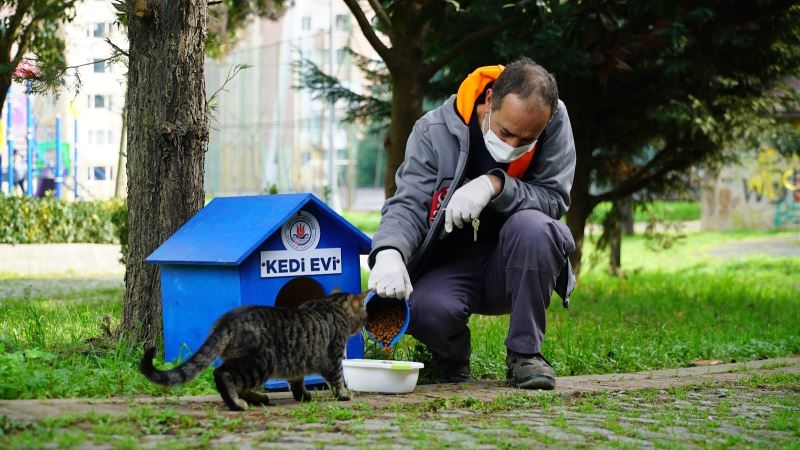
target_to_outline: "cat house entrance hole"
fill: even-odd
[[[321,298],[325,296],[325,292],[319,283],[311,278],[303,277],[297,277],[285,284],[280,290],[276,298],[275,307],[283,307],[296,308],[307,300]]]

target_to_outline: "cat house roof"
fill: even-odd
[[[179,229],[157,249],[147,257],[146,262],[153,264],[181,264],[238,266],[260,245],[281,228],[290,217],[308,205],[318,214],[326,215],[342,233],[347,233],[361,255],[370,252],[371,239],[347,221],[310,192],[301,194],[280,194],[263,196],[216,197]]]

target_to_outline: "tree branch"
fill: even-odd
[[[27,51],[29,45],[32,37],[33,28],[36,26],[35,21],[36,18],[33,19],[24,30],[23,33],[18,42],[16,55],[13,58],[11,62],[11,71],[15,70],[17,66],[20,62]]]
[[[11,50],[13,45],[16,40],[15,37],[16,33],[26,14],[28,9],[30,9],[33,0],[26,2],[21,2],[18,4],[14,14],[9,21],[9,26],[5,31],[7,33],[0,46],[0,50],[3,55],[10,55]],[[28,28],[34,23],[35,16],[31,21]]]
[[[111,41],[109,37],[104,40],[117,52],[127,57],[129,57],[129,53],[126,51],[122,49]]]
[[[427,67],[425,76],[429,78],[440,69],[452,61],[470,45],[482,39],[495,35],[524,18],[525,14],[515,14],[494,25],[477,31],[466,36],[450,48],[450,50],[441,56]]]
[[[364,35],[373,48],[381,57],[387,65],[392,58],[391,53],[389,48],[385,46],[375,32],[366,16],[358,3],[358,0],[343,0],[355,17]],[[391,28],[387,32],[392,33]]]
[[[657,180],[662,179],[672,171],[681,170],[687,168],[694,162],[699,160],[696,151],[691,158],[680,158],[676,157],[661,163],[669,155],[675,152],[672,147],[668,146],[657,154],[644,166],[633,175],[620,183],[611,190],[601,194],[592,197],[592,201],[599,203],[605,201],[610,201],[628,196],[642,189]],[[652,171],[657,165],[661,166],[658,170]],[[709,152],[707,150],[701,152],[705,154]],[[703,155],[699,157],[702,159]]]
[[[384,27],[388,30],[392,30],[392,24],[390,19],[385,10],[383,9],[378,0],[368,0],[370,5],[375,12],[377,17]]]

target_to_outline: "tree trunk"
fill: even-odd
[[[411,69],[392,71],[392,79],[393,87],[390,126],[388,136],[386,171],[384,175],[384,185],[386,198],[393,196],[396,191],[395,176],[397,170],[404,160],[406,144],[415,122],[422,116],[423,96],[423,83],[418,81],[422,76]]]
[[[0,75],[0,114],[2,113],[6,105],[6,101],[8,93],[9,88],[11,85],[12,81],[10,73]]]
[[[128,163],[129,251],[126,270],[126,291],[120,331],[128,339],[152,343],[162,339],[162,325],[160,279],[157,266],[145,264],[144,259],[200,209],[204,202],[203,179],[204,160],[208,137],[208,123],[204,79],[204,47],[207,31],[207,1],[200,0],[140,1],[128,0],[129,33],[128,128]]]
[[[616,201],[619,205],[621,216],[620,215],[622,233],[627,236],[632,236],[634,233],[634,204],[632,196],[628,196],[623,199]]]
[[[582,151],[578,146],[575,175],[571,192],[571,204],[567,216],[567,224],[572,233],[576,245],[576,249],[570,256],[570,261],[577,276],[580,272],[583,246],[586,222],[594,207],[595,203],[590,193],[591,179],[591,169],[592,161],[591,152]]]
[[[625,214],[625,200],[615,200],[610,213],[612,216],[612,220],[603,222],[608,224],[611,228],[610,230],[603,230],[609,234],[609,270],[612,275],[617,276],[621,275],[621,249],[623,226],[623,218]]]

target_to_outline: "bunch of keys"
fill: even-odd
[[[476,218],[477,219],[472,219],[471,224],[473,228],[473,238],[474,242],[477,242],[478,233],[478,229],[480,224],[480,220]]]

